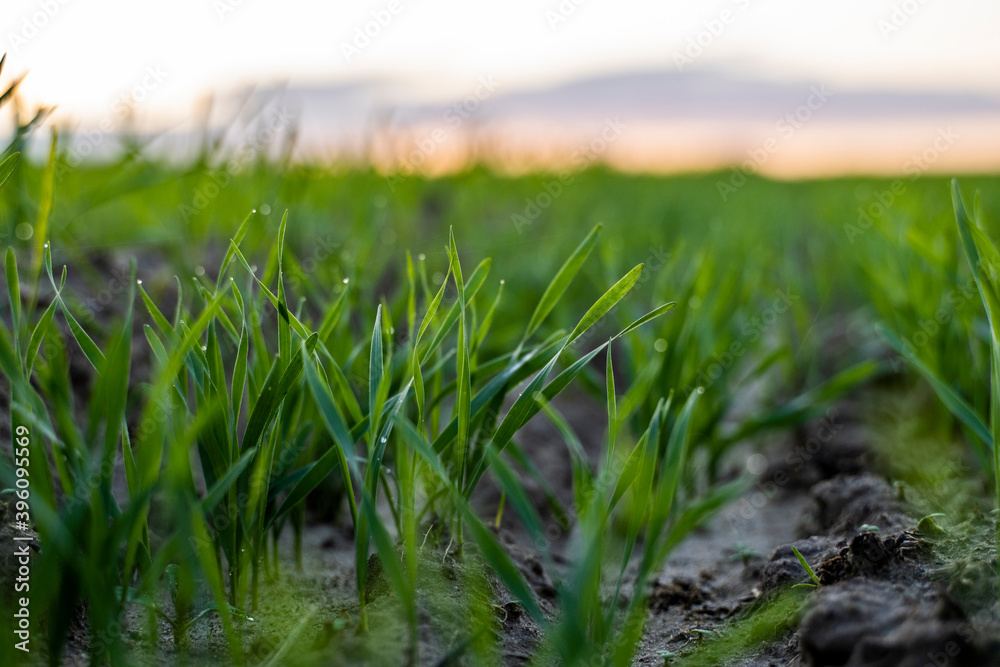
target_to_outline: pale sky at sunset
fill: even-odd
[[[718,35],[701,35],[705,46],[694,62],[697,67],[722,68],[766,78],[822,80],[838,86],[887,88],[970,90],[1000,95],[1000,3],[989,0],[843,0],[836,3],[784,0],[615,0],[508,0],[499,3],[480,0],[374,0],[358,2],[303,0],[4,0],[0,21],[0,40],[8,56],[5,79],[30,69],[22,91],[29,101],[60,105],[60,113],[77,118],[99,113],[143,80],[152,67],[163,76],[142,102],[153,113],[187,112],[205,91],[229,92],[247,83],[317,83],[389,78],[415,82],[421,92],[448,94],[484,74],[498,76],[512,88],[535,86],[591,74],[632,69],[670,69],[691,39],[714,24]],[[354,46],[355,30],[371,20],[373,13],[391,17],[370,42],[347,60],[343,44]]]

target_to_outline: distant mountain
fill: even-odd
[[[828,120],[879,120],[945,116],[1000,115],[1000,98],[971,93],[890,91],[836,88],[816,82],[783,82],[744,78],[722,72],[704,71],[641,71],[587,78],[536,90],[507,91],[501,83],[495,94],[486,96],[475,111],[476,120],[494,122],[511,119],[549,121],[582,121],[620,115],[636,121],[737,119],[743,121],[775,120],[809,102],[824,97],[823,116]],[[445,104],[413,104],[403,90],[393,90],[392,84],[359,85],[287,89],[287,96],[302,106],[307,116],[354,117],[363,105],[366,111],[393,115],[398,122],[417,122],[442,116],[454,102]]]

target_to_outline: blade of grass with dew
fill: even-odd
[[[281,301],[256,274],[237,246],[231,240],[231,246],[237,258],[258,284],[262,292],[275,308],[281,312],[279,305]],[[294,331],[304,340],[308,338],[310,333],[302,323],[292,314],[286,308],[283,317],[287,315],[288,321],[291,328]]]

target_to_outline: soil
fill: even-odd
[[[669,664],[722,664],[759,667],[783,665],[851,667],[1000,664],[995,606],[980,584],[991,579],[991,552],[955,558],[931,523],[920,524],[899,491],[879,471],[878,457],[857,445],[864,435],[848,404],[838,408],[839,429],[813,457],[787,456],[824,426],[815,424],[771,449],[766,470],[739,501],[725,509],[680,546],[650,588],[647,627],[634,658],[634,665],[663,665],[665,652],[675,655]],[[280,576],[263,584],[256,622],[241,622],[245,643],[261,660],[273,652],[302,617],[309,617],[308,627],[289,662],[311,664],[404,664],[405,628],[395,619],[396,603],[375,566],[369,580],[372,631],[387,641],[363,641],[356,633],[352,534],[327,524],[310,524],[304,535],[302,570],[290,562],[293,547],[287,534],[283,538]],[[538,648],[542,632],[513,598],[480,570],[464,569],[450,554],[424,553],[430,584],[422,597],[419,650],[420,664],[446,663],[456,645],[465,649],[459,664],[476,664],[464,599],[469,593],[491,603],[496,616],[485,624],[500,643],[500,654],[491,656],[509,665],[527,664]],[[719,659],[711,647],[740,632],[740,625],[787,593],[790,584],[809,582],[792,549],[793,544],[810,563],[821,583],[816,589],[795,589],[797,612],[770,628],[765,640]],[[548,614],[555,610],[552,576],[512,519],[497,532]],[[226,650],[218,622],[208,621],[192,629],[190,660],[216,663]],[[560,497],[568,492],[559,455],[526,446]],[[992,521],[984,515],[970,520],[961,533],[981,548]],[[142,661],[170,665],[179,657],[170,645],[170,630],[161,626],[161,652]],[[554,534],[556,568],[566,563],[571,536]],[[68,662],[82,661],[87,641],[86,632],[74,634]],[[552,442],[544,426],[536,423],[528,433]],[[477,500],[485,509],[493,493],[487,487]],[[542,491],[534,489],[540,511],[547,507]],[[139,628],[145,623],[138,612],[131,621]],[[579,419],[589,410],[577,407]]]

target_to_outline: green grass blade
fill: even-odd
[[[140,283],[138,286],[141,297],[154,322],[163,334],[171,341],[175,335],[175,329],[165,317],[155,303],[149,296],[145,289]]]
[[[993,449],[994,443],[989,428],[969,404],[951,387],[922,361],[894,334],[882,325],[876,325],[876,330],[878,334],[894,351],[905,359],[931,386],[940,400],[951,413],[964,424],[989,447]]]
[[[277,251],[278,255],[278,315],[279,358],[283,366],[288,364],[291,359],[291,335],[289,319],[289,311],[287,305],[287,296],[285,291],[283,266],[284,242],[288,216],[288,212],[286,209],[279,226]]]
[[[231,407],[232,423],[234,427],[239,423],[245,391],[248,364],[249,344],[249,333],[244,321],[242,328],[231,381]]]
[[[458,422],[458,429],[456,443],[456,456],[459,467],[459,474],[458,483],[460,487],[463,485],[467,471],[467,458],[469,442],[469,432],[471,416],[471,395],[472,391],[469,366],[470,362],[466,318],[464,308],[459,323],[456,359],[457,392],[456,399],[456,410]]]
[[[991,390],[989,416],[990,422],[990,433],[993,445],[993,472],[997,505],[1000,506],[1000,447],[996,446],[1000,436],[1000,288],[998,274],[1000,270],[1000,254],[993,243],[976,223],[971,220],[965,207],[957,180],[952,180],[952,194],[956,220],[966,256],[978,287],[990,326],[990,370]],[[998,544],[1000,544],[1000,532],[998,532]]]
[[[295,383],[297,383],[303,369],[304,363],[303,357],[299,354],[283,369],[279,370],[279,363],[275,363],[262,391],[251,412],[241,446],[241,451],[245,451],[256,446],[268,424],[272,421],[282,400]],[[318,338],[318,334],[313,334],[302,343],[308,355],[315,349]]]
[[[677,305],[676,302],[670,302],[660,306],[639,318],[634,321],[613,337],[612,340],[619,338],[629,333],[652,320],[669,311]]]
[[[538,604],[532,591],[517,568],[491,532],[482,523],[463,498],[440,463],[439,459],[420,433],[401,416],[396,416],[397,426],[410,447],[426,462],[431,470],[435,472],[456,503],[461,514],[465,525],[469,530],[484,560],[491,567],[508,590],[515,596],[532,618],[541,625],[546,626],[547,622]]]
[[[812,581],[818,586],[820,585],[820,581],[813,569],[805,558],[793,544],[792,549],[794,554],[801,565]]]
[[[382,318],[382,308],[380,304],[377,308],[370,346],[369,369],[369,415],[371,422],[371,433],[376,434],[378,427],[378,419],[380,415],[382,404],[381,400],[383,380],[385,372],[384,366]]]
[[[53,317],[57,305],[57,301],[53,300],[43,313],[35,327],[30,337],[26,353],[26,377],[30,378],[37,355]]]
[[[29,284],[37,287],[37,281],[40,274],[48,236],[49,220],[53,205],[57,156],[58,130],[53,130],[48,162],[42,176],[42,190],[40,196],[40,204],[33,233],[33,249],[31,271],[29,278]]]
[[[20,158],[20,152],[15,152],[0,162],[0,187],[2,187],[6,181],[13,172]]]
[[[535,332],[558,302],[588,257],[596,242],[602,227],[601,223],[597,224],[589,233],[563,264],[547,287],[530,318],[521,340],[526,340]]]
[[[316,371],[315,364],[310,361],[304,364],[304,373],[309,387],[328,431],[334,440],[336,456],[339,461],[345,488],[348,498],[353,526],[358,526],[358,512],[351,478],[353,474],[360,479],[360,475],[350,462],[353,461],[355,440],[347,426],[335,403],[329,387]],[[322,466],[331,470],[335,467],[334,461],[327,458],[329,452],[318,460],[323,462]],[[317,473],[318,477],[322,468]]]
[[[70,329],[72,335],[77,342],[86,357],[95,369],[99,370],[104,367],[105,361],[105,357],[94,341],[86,332],[69,310],[61,298],[57,297],[59,301],[60,309],[64,316]]]
[[[259,450],[247,450],[226,472],[225,474],[219,477],[213,485],[207,492],[201,503],[202,512],[206,515],[212,512],[218,503],[229,490],[243,472],[249,465]]]
[[[639,264],[624,276],[593,304],[576,326],[570,335],[567,344],[571,343],[578,338],[606,314],[628,293],[638,280],[643,269],[643,265]]]
[[[20,286],[15,253],[12,247],[8,247],[5,257],[5,269],[7,284],[8,295],[12,311],[13,337],[15,354],[20,360],[20,340],[21,302]]]
[[[466,282],[462,291],[464,298],[456,301],[449,310],[434,337],[420,356],[421,363],[426,363],[431,355],[438,349],[451,329],[458,321],[461,309],[469,304],[475,297],[488,275],[492,263],[488,258],[480,263]],[[450,272],[454,277],[454,266]]]
[[[304,340],[310,336],[310,333],[294,314],[290,313],[287,308],[282,312],[279,299],[256,274],[251,266],[236,246],[231,241],[231,247],[234,251],[235,255],[240,262],[257,283],[266,297],[279,312],[283,317],[287,317],[290,327],[294,331]]]
[[[256,210],[252,210],[246,217],[241,224],[236,233],[232,238],[233,244],[238,248],[249,228]],[[229,245],[220,268],[217,280],[217,291],[221,285],[227,270],[233,259],[235,254],[233,245]]]

